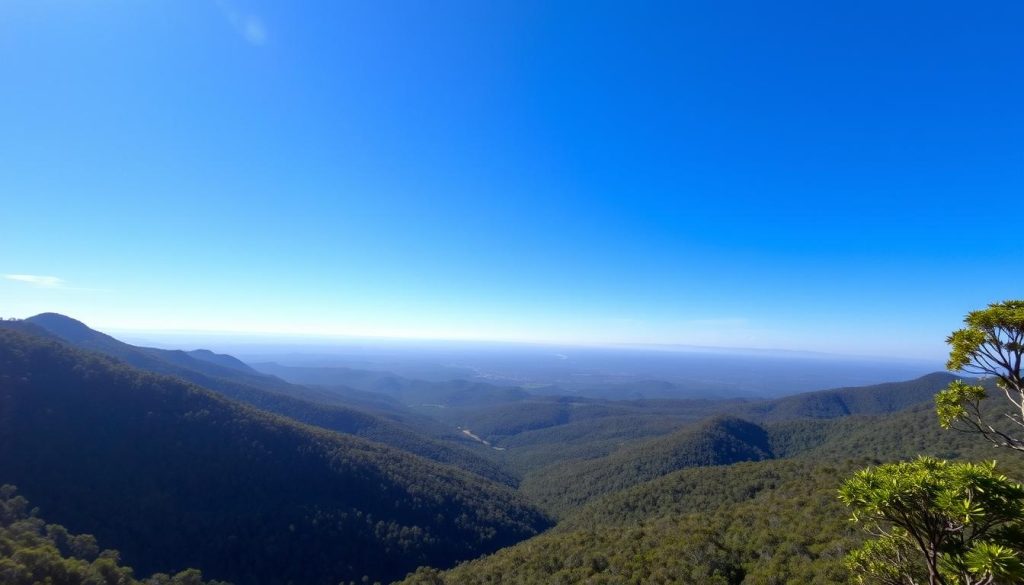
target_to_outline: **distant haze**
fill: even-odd
[[[270,362],[291,366],[323,366],[386,371],[413,378],[436,380],[465,379],[544,390],[570,394],[613,396],[620,390],[624,396],[639,383],[668,382],[687,394],[704,394],[720,396],[776,396],[805,391],[908,379],[943,369],[940,361],[890,359],[871,357],[749,349],[682,347],[605,347],[483,342],[361,339],[339,341],[152,334],[145,336],[127,334],[120,337],[130,342],[172,348],[206,348],[235,355],[250,363]]]

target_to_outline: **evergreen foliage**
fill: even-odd
[[[839,492],[843,502],[853,509],[853,520],[863,522],[868,533],[875,537],[849,555],[848,562],[857,572],[859,580],[897,585],[910,583],[982,585],[1020,582],[1024,575],[1024,487],[995,471],[995,463],[950,462],[921,456],[914,461],[894,463],[861,470],[843,484]]]
[[[38,516],[38,510],[31,508],[24,497],[17,495],[15,486],[3,484],[0,488],[0,582],[6,585],[227,585],[214,581],[203,582],[201,571],[191,568],[172,575],[160,573],[144,579],[136,578],[132,569],[120,564],[120,553],[115,550],[100,550],[96,538],[87,534],[71,534],[65,527],[58,524],[48,524]]]
[[[454,433],[442,437],[427,436],[437,430],[433,426],[410,428],[408,417],[395,421],[350,407],[338,392],[312,389],[288,383],[278,378],[238,365],[233,358],[208,352],[189,352],[132,346],[93,329],[74,319],[55,313],[43,313],[22,321],[0,322],[0,328],[17,329],[38,336],[48,336],[81,349],[98,352],[149,372],[174,376],[214,391],[234,400],[305,423],[383,443],[443,463],[457,466],[496,481],[510,485],[518,483],[516,477],[474,450],[475,445]]]
[[[838,468],[807,462],[768,461],[710,468],[689,468],[601,499],[576,512],[552,531],[444,573],[425,568],[409,576],[402,585],[569,584],[577,583],[646,585],[691,584],[849,584],[851,576],[843,563],[844,554],[860,542],[861,537],[844,519],[842,507],[834,496],[839,476],[855,467],[850,463]]]
[[[238,583],[305,583],[319,585],[405,578],[405,584],[563,583],[628,584],[710,583],[714,584],[851,583],[868,568],[893,568],[916,551],[901,539],[871,540],[847,520],[836,490],[855,469],[924,454],[956,460],[985,458],[989,451],[965,434],[943,433],[924,400],[952,380],[949,374],[935,374],[906,382],[825,391],[773,400],[608,400],[526,395],[516,388],[414,381],[381,374],[348,372],[364,386],[319,403],[310,399],[333,391],[329,386],[303,389],[257,372],[227,355],[134,348],[57,316],[45,317],[49,331],[27,321],[0,326],[0,482],[14,482],[71,530],[91,532],[122,549],[129,563],[148,572],[191,566]],[[965,574],[996,579],[1015,574],[1018,550],[1004,529],[1004,540],[979,538],[955,557]],[[462,426],[505,449],[473,460],[417,419],[426,413],[436,417],[435,428]],[[72,350],[54,339],[70,340],[185,380],[141,372],[94,354]],[[396,399],[430,395],[444,402],[410,414]],[[380,407],[383,417],[341,405],[343,394]],[[550,522],[527,499],[562,519],[556,527],[540,535]],[[409,455],[409,451],[473,470],[475,475]],[[518,494],[481,476],[513,484],[517,473],[525,474]],[[1015,477],[1024,477],[1024,460],[999,466]],[[226,395],[275,412],[267,414],[225,399]],[[993,400],[980,403],[982,414],[999,414]],[[389,446],[325,430],[351,431]],[[312,380],[334,372],[301,371]],[[878,522],[893,536],[905,529]],[[917,569],[887,573],[905,579]],[[186,382],[207,383],[219,395]],[[295,423],[280,414],[321,428]]]
[[[844,560],[848,553],[864,545],[866,534],[847,521],[848,513],[836,495],[844,478],[866,465],[915,457],[919,453],[962,459],[977,459],[991,454],[992,448],[963,434],[943,432],[935,420],[934,412],[925,401],[912,408],[891,414],[823,419],[801,419],[763,425],[771,452],[778,459],[682,469],[593,499],[581,507],[564,506],[559,524],[549,532],[444,573],[426,568],[404,581],[409,584],[655,583],[806,584],[853,583],[856,577]],[[584,499],[591,487],[584,482],[567,486],[566,500]],[[1024,461],[1006,461],[1002,467],[1014,476],[1024,477]]]
[[[858,415],[867,415],[897,412],[931,399],[935,393],[955,379],[954,375],[944,372],[936,372],[913,380],[886,383],[860,387],[842,388],[799,394],[739,408],[736,412],[745,417],[758,422],[777,422],[808,418],[815,419],[827,419]]]
[[[744,420],[730,417],[719,417],[670,435],[620,450],[604,458],[550,466],[540,472],[527,476],[521,487],[522,492],[552,513],[562,514],[596,497],[654,479],[676,470],[691,467],[721,465],[743,461],[771,458],[768,434],[763,428]]]
[[[936,396],[936,405],[940,423],[945,427],[979,434],[995,444],[1024,452],[1024,382],[1021,371],[1024,358],[1024,300],[1012,300],[991,304],[985,309],[970,312],[964,319],[965,327],[954,332],[946,339],[951,348],[947,367],[953,371],[960,371],[993,378],[1001,396],[996,398],[1001,404],[1000,416],[987,416],[983,405],[990,392],[983,385],[973,385],[959,380],[952,383]]]
[[[129,563],[145,573],[185,566],[199,567],[209,576],[247,584],[295,582],[312,585],[335,585],[342,580],[389,580],[423,564],[443,566],[512,544],[545,528],[548,520],[509,489],[476,476],[372,442],[303,425],[232,402],[179,379],[141,372],[96,354],[77,351],[52,341],[0,328],[0,483],[13,483],[70,530],[87,531],[121,550]]]

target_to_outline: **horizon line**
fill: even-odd
[[[350,341],[391,342],[460,343],[499,344],[557,347],[597,348],[690,353],[702,352],[779,354],[799,354],[805,357],[849,359],[864,359],[899,362],[945,363],[942,356],[933,357],[832,352],[805,349],[738,346],[723,346],[662,342],[591,341],[578,340],[570,341],[474,337],[457,337],[441,335],[418,335],[323,332],[311,332],[252,330],[168,328],[144,328],[96,325],[91,325],[74,317],[54,311],[49,311],[22,318],[6,317],[15,320],[25,320],[43,314],[54,314],[77,321],[90,328],[101,332],[122,334],[139,337],[149,335],[179,337],[220,337],[235,338],[236,342],[245,342],[245,338],[277,339],[284,342],[306,340],[319,344]]]
[[[140,336],[148,334],[159,336],[235,337],[237,342],[246,342],[244,338],[279,339],[286,342],[306,340],[320,344],[331,342],[355,342],[359,341],[380,342],[404,342],[500,344],[534,346],[646,350],[683,353],[691,352],[754,353],[770,353],[799,354],[807,357],[869,359],[888,361],[942,362],[942,357],[901,356],[831,352],[804,349],[737,346],[723,346],[658,342],[588,341],[571,341],[511,339],[505,338],[428,336],[352,333],[314,333],[300,332],[197,329],[150,329],[111,327],[106,332]]]

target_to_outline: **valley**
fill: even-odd
[[[419,380],[384,372],[333,367],[284,367],[269,363],[251,364],[207,350],[164,350],[129,345],[60,314],[0,322],[0,484],[11,484],[50,520],[120,550],[120,560],[143,575],[199,568],[205,578],[253,584],[365,582],[442,583],[676,583],[681,574],[708,583],[849,582],[838,552],[859,543],[861,536],[844,523],[821,524],[811,520],[839,513],[834,494],[841,476],[863,464],[927,453],[956,458],[982,455],[978,445],[963,435],[942,432],[933,422],[932,397],[956,377],[939,372],[908,381],[795,394],[781,398],[600,398],[552,395],[476,381]]]
[[[1024,1],[649,2],[142,0],[0,0],[0,585],[1024,585],[1024,282],[1019,204],[1024,188]]]

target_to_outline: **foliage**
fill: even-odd
[[[946,373],[934,373],[912,380],[854,388],[843,388],[796,395],[767,401],[731,400],[645,400],[609,401],[575,398],[562,398],[560,403],[567,413],[568,422],[558,424],[548,408],[536,408],[542,399],[536,398],[511,405],[473,411],[446,412],[446,419],[469,428],[507,450],[502,453],[507,464],[525,476],[534,475],[545,467],[577,465],[576,460],[602,459],[621,449],[630,449],[643,441],[680,432],[689,425],[715,415],[735,416],[761,424],[813,424],[822,419],[844,420],[849,416],[892,413],[916,406],[928,400],[954,377]],[[788,456],[787,446],[780,444],[778,456]],[[545,420],[553,421],[551,427],[538,423]],[[508,430],[520,430],[517,434],[503,435]]]
[[[842,561],[847,552],[863,543],[864,534],[854,530],[835,494],[843,478],[863,466],[926,453],[942,457],[979,458],[987,456],[992,448],[963,434],[945,433],[935,424],[934,412],[925,401],[915,407],[890,414],[822,419],[803,418],[763,425],[773,455],[784,459],[688,468],[597,497],[585,496],[593,489],[584,481],[561,484],[564,501],[589,501],[581,507],[565,504],[559,524],[547,533],[444,573],[424,569],[408,583],[481,583],[708,583],[721,582],[772,584],[849,583],[855,578]],[[643,456],[658,452],[640,448],[651,440],[621,447],[622,473],[626,479]],[[1007,461],[1005,469],[1024,476],[1024,461]],[[866,404],[850,389],[849,404]],[[886,400],[879,395],[867,402],[882,405]],[[589,462],[604,467],[606,457]],[[941,376],[925,384],[944,384]],[[897,392],[905,386],[891,384],[890,391]],[[864,390],[875,394],[875,386]]]
[[[132,569],[120,564],[120,553],[114,550],[100,550],[94,537],[86,534],[77,535],[69,533],[65,527],[57,524],[48,524],[38,517],[37,510],[31,509],[26,499],[17,495],[13,485],[2,485],[0,489],[0,581],[6,585],[32,585],[44,583],[52,585],[204,585],[201,573],[195,569],[189,569],[173,575],[157,574],[145,579],[135,579]],[[205,585],[218,585],[217,581],[209,581]]]
[[[509,485],[515,485],[516,478],[479,454],[470,450],[475,447],[463,438],[430,436],[435,429],[410,426],[348,406],[339,393],[313,389],[288,383],[276,377],[259,373],[233,363],[234,357],[133,346],[93,329],[78,321],[60,314],[44,313],[22,321],[0,323],[0,327],[18,329],[38,336],[41,332],[77,348],[101,353],[148,372],[175,376],[255,407],[305,423],[383,443],[443,463],[457,466],[485,477]],[[410,417],[403,417],[402,422],[411,423]]]
[[[862,470],[846,481],[839,490],[841,500],[853,509],[853,520],[864,523],[867,531],[876,538],[849,555],[849,563],[862,577],[866,575],[882,583],[981,584],[1016,581],[1024,577],[1024,565],[1019,550],[1024,519],[1024,487],[995,472],[995,463],[950,462],[928,457],[920,457],[913,461],[888,464]]]
[[[575,461],[605,457],[618,450],[655,437],[669,435],[720,410],[708,404],[685,405],[683,412],[674,412],[669,408],[658,405],[648,405],[624,408],[608,416],[584,416],[565,424],[528,431],[512,436],[499,439],[496,444],[507,450],[503,454],[508,465],[525,476],[546,467],[568,464]]]
[[[992,446],[985,442],[980,442],[970,435],[944,432],[935,422],[934,409],[926,402],[902,412],[876,416],[853,416],[830,420],[794,421],[765,426],[771,438],[772,449],[777,457],[797,457],[828,461],[852,457],[867,457],[882,461],[903,460],[923,454],[949,459],[984,459],[992,456]],[[1024,474],[1024,461],[1005,461],[1014,474]]]
[[[520,490],[551,513],[561,514],[596,497],[648,481],[682,468],[730,464],[740,461],[767,459],[771,457],[768,435],[762,427],[741,419],[729,417],[717,417],[697,425],[685,428],[679,432],[624,448],[604,458],[551,466],[524,479]]]
[[[1024,300],[1012,300],[991,304],[985,309],[970,312],[964,319],[965,327],[954,332],[946,339],[951,348],[947,368],[953,371],[960,371],[994,378],[1006,401],[1000,416],[992,418],[984,411],[983,403],[989,394],[983,386],[955,381],[936,396],[936,408],[942,427],[978,433],[997,445],[1024,451],[1024,381],[1021,376],[1022,357],[1024,353]]]
[[[0,335],[0,480],[14,481],[65,524],[117,545],[134,565],[149,571],[192,565],[239,582],[332,584],[395,578],[422,564],[408,584],[583,583],[840,584],[855,578],[843,560],[851,549],[863,565],[887,566],[914,551],[878,540],[868,541],[848,523],[835,493],[843,476],[873,458],[872,464],[925,452],[942,457],[977,457],[980,449],[965,435],[940,432],[929,409],[912,406],[950,381],[945,373],[906,382],[812,393],[770,401],[650,400],[611,401],[570,397],[523,396],[512,389],[430,383],[350,371],[365,385],[351,392],[386,392],[357,397],[367,404],[380,402],[389,419],[313,400],[328,388],[271,392],[269,382],[224,356],[134,348],[80,326],[64,330],[149,367],[209,385],[219,393],[326,429],[347,430],[494,477],[511,477],[508,467],[526,474],[520,491],[563,518],[555,529],[508,547],[548,526],[545,518],[506,488],[384,446],[301,425],[233,403],[180,380],[146,374],[58,345]],[[464,425],[507,451],[488,451],[490,469],[434,446],[442,443],[413,430],[400,399],[433,394],[446,407],[423,407],[411,416],[433,415],[436,427]],[[1017,552],[1007,544],[984,542],[962,554],[964,566],[1012,571]],[[493,551],[491,555],[442,571],[456,562]],[[327,370],[302,372],[310,376],[336,376]]]
[[[656,585],[697,584],[727,585],[848,584],[850,576],[842,561],[845,552],[858,544],[861,537],[842,519],[842,508],[834,496],[840,472],[852,466],[846,465],[839,469],[812,462],[764,461],[709,468],[685,469],[597,500],[573,513],[554,530],[493,554],[442,573],[426,567],[409,576],[402,585],[516,585],[551,584]]]
[[[932,398],[933,394],[955,378],[949,373],[937,372],[911,380],[848,388],[842,388],[797,394],[743,407],[735,411],[741,416],[757,422],[781,422],[802,419],[830,419],[858,415],[882,414],[896,412],[916,405]]]
[[[423,563],[443,567],[509,545],[548,527],[547,519],[506,486],[372,442],[311,427],[241,405],[178,379],[141,372],[95,354],[77,351],[58,343],[0,328],[0,482],[14,483],[69,529],[89,532],[120,549],[131,564],[146,573],[184,566],[198,566],[208,575],[247,584],[296,582],[329,585],[367,575],[373,580],[394,578]]]

